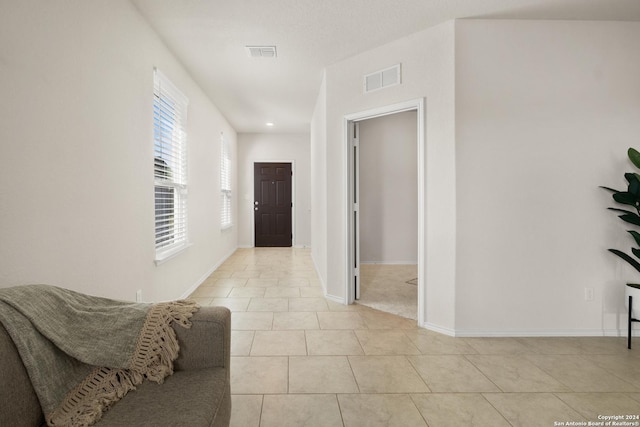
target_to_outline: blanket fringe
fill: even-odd
[[[59,407],[47,417],[48,426],[74,426],[83,427],[92,425],[100,419],[106,410],[147,378],[158,383],[163,383],[166,376],[173,374],[173,361],[178,357],[179,347],[176,334],[171,324],[176,323],[185,328],[191,328],[190,318],[199,307],[195,302],[187,300],[176,301],[154,304],[147,315],[139,336],[129,369],[119,369],[104,367],[98,367],[80,384],[67,395]]]
[[[139,336],[136,350],[130,368],[131,370],[143,373],[147,378],[161,384],[166,376],[173,374],[173,361],[178,357],[179,347],[175,331],[170,324],[176,323],[185,328],[190,328],[191,324],[189,319],[198,308],[192,301],[176,301],[165,303],[161,303],[154,305],[148,314],[145,323]]]
[[[90,426],[102,417],[103,411],[123,397],[128,392],[135,389],[143,380],[143,376],[137,372],[124,370],[100,367],[96,369],[77,387],[68,395],[58,409],[48,416],[47,421],[48,426],[76,426],[81,427]]]

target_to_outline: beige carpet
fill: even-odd
[[[361,264],[360,269],[361,284],[360,289],[360,298],[356,303],[407,318],[417,320],[417,265]]]

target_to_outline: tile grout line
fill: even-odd
[[[498,409],[493,403],[486,398],[485,393],[480,393],[480,394],[485,401],[504,419],[507,423],[513,427],[513,425],[507,418],[503,413],[503,412]]]
[[[346,356],[345,356],[349,365],[354,381],[358,390],[358,393],[356,394],[362,394],[359,382],[358,381],[352,366],[351,359],[349,355],[348,355]]]
[[[505,391],[484,372],[474,363],[470,360],[469,359],[467,354],[462,354],[461,356],[472,366],[486,379],[497,388],[500,392],[504,393],[507,391]]]

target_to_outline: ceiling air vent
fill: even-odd
[[[401,64],[397,64],[393,66],[364,76],[364,93],[368,93],[391,86],[397,85],[401,83]]]
[[[277,58],[276,46],[245,46],[246,50],[249,56],[253,58]]]

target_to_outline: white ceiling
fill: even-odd
[[[131,0],[151,25],[238,132],[307,132],[315,103],[324,67],[364,51],[446,21],[459,18],[610,20],[640,21],[640,0]],[[244,48],[248,45],[277,45],[278,58],[274,60],[250,58]],[[267,129],[265,122],[272,122],[276,125]]]

